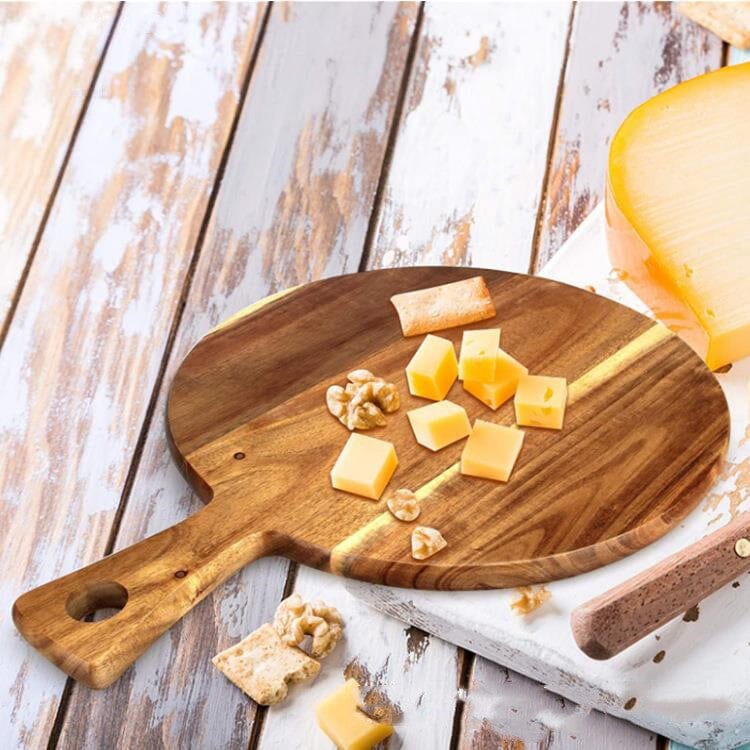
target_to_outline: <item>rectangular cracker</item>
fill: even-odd
[[[484,278],[480,275],[460,281],[405,293],[395,295],[390,299],[398,314],[404,336],[408,337],[468,324],[494,317],[496,312]]]
[[[684,2],[677,5],[684,15],[705,28],[711,31],[730,44],[741,49],[750,49],[750,2]]]
[[[239,643],[221,652],[212,658],[213,663],[228,679],[259,704],[268,705],[277,703],[286,697],[289,684],[298,683],[316,676],[321,665],[298,648],[284,644],[274,628],[269,624],[264,624]]]

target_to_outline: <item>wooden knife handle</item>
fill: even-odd
[[[267,535],[229,532],[219,541],[207,546],[207,530],[212,527],[214,540],[218,523],[227,525],[214,501],[199,512],[181,523],[73,573],[38,587],[17,599],[13,608],[14,623],[24,638],[67,674],[93,688],[104,688],[116,679],[162,634],[221,582],[250,561],[271,553],[272,545]],[[98,610],[112,607],[122,610],[108,619],[88,622],[85,618]]]
[[[750,514],[742,514],[729,524],[616,587],[577,607],[571,614],[571,626],[575,640],[583,652],[593,659],[609,659],[700,601],[750,568]]]

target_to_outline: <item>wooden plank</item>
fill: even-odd
[[[515,750],[532,747],[554,750],[573,750],[577,748],[620,748],[657,750],[658,736],[629,723],[594,710],[590,711],[548,691],[541,684],[482,658],[478,658],[469,682],[467,700],[457,747],[461,750],[495,750],[500,747]]]
[[[193,253],[209,195],[227,139],[258,26],[258,9],[248,5],[135,4],[124,7],[0,358],[0,367],[7,385],[0,408],[0,425],[5,455],[0,474],[0,520],[4,541],[1,551],[0,621],[6,644],[0,687],[0,734],[6,747],[40,747],[46,742],[65,679],[20,640],[10,621],[11,603],[20,592],[102,555],[108,538]]]
[[[535,270],[543,266],[602,197],[609,141],[622,120],[634,107],[659,92],[681,81],[720,66],[722,49],[720,40],[683,17],[673,3],[624,3],[578,3],[576,7],[557,129],[548,179]]]
[[[424,25],[388,177],[380,217],[369,263],[370,267],[421,264],[455,265],[466,264],[526,272],[537,216],[556,95],[565,47],[570,9],[569,3],[481,5],[434,4],[426,7]]]
[[[353,676],[362,684],[364,698],[384,706],[396,724],[396,747],[448,747],[450,743],[458,680],[458,653],[455,647],[414,628],[408,628],[361,605],[344,589],[344,581],[305,567],[300,567],[294,589],[312,598],[319,597],[336,605],[347,621],[346,640],[323,665],[323,669],[311,689],[299,690],[292,701],[268,713],[258,747],[263,748],[293,747],[304,735],[306,748],[330,748],[330,743],[314,723],[314,705],[325,695],[333,691],[346,677]],[[390,265],[377,256],[369,259],[368,266],[372,268]],[[424,36],[417,43],[424,46]]]
[[[195,510],[197,501],[169,458],[162,422],[167,387],[184,356],[200,337],[227,316],[274,289],[315,277],[357,268],[416,14],[415,4],[276,5],[272,11],[171,356],[128,505],[124,514],[116,545],[119,549],[174,523]],[[211,656],[271,618],[282,595],[288,566],[284,560],[272,559],[253,564],[212,595],[158,643],[123,678],[106,691],[95,693],[75,685],[61,736],[62,747],[126,746],[144,742],[148,745],[246,747],[254,730],[255,706],[210,664]],[[327,229],[304,236],[314,220]],[[303,691],[297,691],[289,704],[296,704]]]
[[[576,7],[548,183],[535,270],[542,266],[601,198],[605,162],[609,139],[624,116],[641,101],[683,79],[720,65],[721,47],[682,19],[668,4],[580,3]],[[595,746],[656,747],[656,736],[619,719],[593,711],[587,717],[571,703],[547,693],[541,685],[503,669],[482,658],[477,657],[467,695],[459,746],[477,748],[537,744],[547,747]],[[513,696],[513,690],[521,692],[523,700]],[[553,708],[552,721],[545,718]]]
[[[116,14],[116,4],[8,3],[0,5],[0,98],[3,116],[0,120],[0,235],[3,239],[3,270],[0,276],[0,331],[5,323],[61,166],[85,98]]]

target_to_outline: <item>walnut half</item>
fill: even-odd
[[[344,387],[337,385],[330,386],[326,393],[326,402],[329,412],[350,430],[359,429],[364,430],[387,424],[384,414],[396,411],[400,405],[400,398],[395,385],[375,376],[369,370],[359,369],[348,374],[349,383]]]
[[[308,603],[303,600],[300,594],[295,593],[280,603],[274,616],[273,627],[285,644],[291,646],[298,646],[308,635],[313,636],[309,654],[316,658],[323,658],[331,652],[343,635],[343,619],[337,609],[320,601]]]
[[[419,502],[414,492],[405,488],[400,488],[393,493],[387,500],[387,507],[396,518],[402,521],[409,522],[413,521],[419,516],[421,509]]]
[[[430,527],[419,526],[414,529],[411,538],[412,557],[417,560],[423,560],[432,556],[447,546],[447,542],[438,530]]]
[[[511,603],[511,608],[518,614],[523,616],[531,614],[545,603],[551,597],[551,593],[544,584],[535,589],[530,586],[523,586],[516,588],[520,597]]]

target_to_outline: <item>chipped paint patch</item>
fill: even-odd
[[[404,670],[407,671],[423,657],[429,646],[430,642],[430,636],[426,632],[414,627],[409,627],[405,629],[406,639],[407,658],[404,664]]]
[[[388,670],[388,658],[380,670],[373,675],[366,666],[354,658],[343,670],[345,679],[355,678],[360,687],[360,696],[363,707],[367,714],[378,721],[396,724],[403,718],[403,712],[399,704],[390,700],[384,688],[385,677]]]

